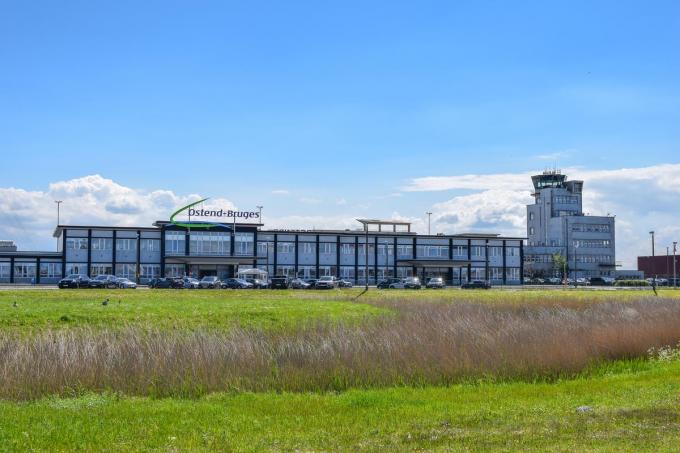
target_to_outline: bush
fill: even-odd
[[[615,286],[637,287],[639,287],[650,286],[649,282],[645,280],[619,280],[615,282]]]

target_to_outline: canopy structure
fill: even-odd
[[[248,277],[261,279],[266,281],[268,278],[268,272],[260,269],[254,268],[250,268],[252,269],[247,269],[239,270],[237,274],[238,278],[246,278]]]

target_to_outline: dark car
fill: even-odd
[[[294,289],[309,289],[313,287],[310,284],[299,278],[296,278],[291,280],[289,286]]]
[[[154,278],[149,281],[148,286],[152,288],[160,289],[165,288],[180,289],[184,287],[184,281],[180,278]]]
[[[401,282],[402,278],[389,278],[379,281],[376,288],[380,289],[385,289],[390,288],[392,284],[393,285]]]
[[[245,280],[252,285],[254,289],[265,289],[269,287],[269,285],[267,281],[261,279],[255,278],[246,278]]]
[[[221,282],[221,287],[224,289],[252,289],[253,285],[247,281],[243,279],[237,278],[228,278]]]
[[[339,288],[351,288],[353,287],[353,283],[351,281],[343,279],[339,279],[337,283]]]
[[[442,277],[435,277],[428,279],[428,280],[426,284],[426,288],[437,289],[441,289],[445,288],[445,285]]]
[[[309,289],[313,289],[316,288],[316,284],[318,280],[319,279],[313,278],[309,278],[311,279],[304,279],[305,283],[309,284]]]
[[[604,278],[600,277],[591,277],[589,280],[591,286],[604,286],[608,285],[608,283]]]
[[[271,278],[270,283],[270,288],[275,289],[288,289],[290,282],[288,277],[284,276],[275,276]]]
[[[89,288],[89,278],[87,275],[77,274],[72,274],[58,281],[58,288]]]
[[[103,275],[98,275],[94,278],[89,280],[88,284],[90,288],[117,288],[118,286],[117,277],[113,275],[107,275],[101,274]]]
[[[487,282],[478,280],[474,280],[476,281],[467,282],[461,285],[462,290],[463,289],[490,289],[491,285]]]

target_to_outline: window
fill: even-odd
[[[366,248],[365,244],[359,244],[359,248],[358,251],[359,255],[365,255],[366,253]],[[372,256],[374,252],[374,244],[368,244],[368,252],[370,256]]]
[[[165,267],[165,276],[168,277],[181,277],[185,275],[185,266],[182,264],[166,264]]]
[[[82,275],[86,275],[87,273],[87,264],[85,263],[67,263],[65,269],[65,275],[78,274]]]
[[[316,275],[316,267],[314,266],[300,266],[298,269],[297,276],[304,279],[317,278]]]
[[[345,243],[341,245],[341,254],[346,255],[353,255],[355,252],[355,244]]]
[[[165,236],[166,243],[165,244],[165,251],[166,255],[185,255],[185,232],[167,232]]]
[[[15,279],[18,278],[35,278],[36,274],[36,263],[29,263],[15,262],[14,271],[14,275]]]
[[[336,267],[334,266],[319,266],[319,277],[326,276],[336,276],[337,274]]]
[[[610,248],[610,240],[573,240],[573,247],[586,248]]]
[[[476,267],[472,267],[471,270],[471,279],[474,280],[486,280],[485,269],[486,268]]]
[[[108,251],[112,250],[112,239],[108,238],[92,238],[91,243],[91,247],[94,252],[96,250],[101,251]]]
[[[156,239],[141,239],[140,244],[141,249],[142,251],[151,252],[160,252],[160,240]]]
[[[485,246],[472,246],[471,250],[472,254],[472,256],[481,257],[485,256],[485,250],[484,252]]]
[[[606,233],[610,233],[610,225],[606,224],[587,224],[577,223],[572,225],[572,231],[579,232],[589,232]]]
[[[400,278],[404,278],[413,276],[413,271],[412,267],[405,267],[401,266],[396,268],[397,272],[396,277]]]
[[[535,216],[533,212],[530,212],[529,215],[529,220],[534,220]]]
[[[520,249],[519,247],[509,246],[507,247],[506,248],[506,256],[511,257],[520,256]]]
[[[230,255],[230,242],[231,240],[230,233],[226,232],[212,231],[192,231],[190,234],[190,254],[193,255],[203,256],[210,255],[218,255],[225,256]]]
[[[493,280],[502,280],[503,278],[503,269],[498,267],[492,267],[490,268],[489,269],[490,275],[490,279]]]
[[[461,245],[454,245],[453,248],[453,255],[457,257],[467,257],[467,254],[468,250],[467,246]]]
[[[291,278],[295,277],[295,275],[294,266],[283,266],[279,265],[281,266],[277,266],[277,275],[282,275]]]
[[[508,281],[516,281],[520,280],[520,269],[518,268],[507,268],[506,271],[506,277]]]
[[[354,271],[354,267],[344,266],[340,268],[340,277],[344,279],[353,279],[355,278]]]
[[[448,246],[426,245],[418,245],[416,248],[418,258],[448,258]]]
[[[262,257],[266,257],[269,254],[273,254],[274,249],[273,246],[273,242],[258,242],[257,249],[258,250],[257,255]]]
[[[245,256],[249,256],[254,254],[254,235],[251,233],[235,233],[235,247],[234,251],[235,255]]]
[[[121,251],[136,251],[137,246],[136,245],[137,240],[133,238],[119,238],[116,242],[116,250]]]
[[[295,243],[293,242],[278,242],[277,247],[277,252],[280,253],[294,253],[295,251]]]
[[[160,276],[160,265],[155,265],[141,264],[140,267],[140,278],[147,279],[156,278]]]
[[[6,262],[0,262],[0,278],[7,279],[10,277],[11,270],[10,267],[10,263]]]
[[[378,244],[378,255],[381,256],[391,256],[393,255],[394,247],[392,244]]]
[[[489,252],[491,257],[502,257],[503,255],[503,248],[498,246],[493,246],[489,247]]]
[[[66,246],[67,250],[87,250],[88,248],[87,241],[88,243],[87,238],[67,238],[66,241]]]
[[[413,246],[411,245],[398,244],[397,247],[397,256],[400,258],[411,258],[413,255]]]
[[[301,253],[306,254],[315,254],[316,252],[316,244],[314,243],[302,243],[302,249]]]
[[[530,227],[529,229],[529,233],[530,235],[534,235],[535,233],[535,229],[534,227]]]
[[[96,265],[91,265],[90,270],[90,277],[95,277],[98,275],[109,275],[113,274],[113,270],[111,265],[102,264],[98,264]]]
[[[319,253],[322,254],[335,254],[336,248],[336,244],[330,243],[320,243],[319,246]]]

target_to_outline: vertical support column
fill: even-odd
[[[140,277],[141,273],[140,270],[141,252],[140,248],[141,240],[141,231],[137,229],[136,234],[136,283],[140,284],[139,283],[140,281]]]
[[[398,242],[397,237],[393,237],[393,253],[392,257],[393,261],[393,275],[396,279],[397,275],[397,254]]]
[[[507,270],[506,255],[506,240],[503,240],[502,245],[502,256],[503,264],[502,262],[503,284],[506,285],[507,283],[507,275],[506,268]]]
[[[258,255],[257,251],[258,247],[258,235],[257,228],[254,233],[253,242],[253,249],[254,247],[253,254],[254,258],[253,262],[253,266],[254,268],[258,268],[258,260],[257,262]],[[269,270],[267,267],[267,272],[269,272]]]
[[[524,284],[524,241],[520,239],[520,284]]]
[[[91,275],[91,247],[92,233],[92,229],[88,229],[87,241],[88,245],[87,254],[87,270],[86,274],[89,278]]]
[[[61,272],[62,276],[60,277],[64,278],[66,277],[65,273],[66,267],[66,247],[67,231],[65,227],[62,231],[63,231],[62,240],[62,270]]]
[[[417,243],[415,235],[412,240],[412,259],[415,260],[417,255],[416,251],[417,249]],[[412,266],[412,275],[416,277],[418,276],[416,266]]]
[[[317,280],[320,277],[319,272],[319,266],[320,252],[319,248],[320,242],[320,238],[318,234],[317,233],[315,240],[315,262],[316,276]]]
[[[160,231],[160,275],[161,277],[165,277],[165,229],[162,225]],[[114,234],[115,236],[115,232],[114,230]]]
[[[354,266],[354,278],[356,284],[358,280],[358,249],[359,247],[358,236],[355,236],[355,244],[354,251],[355,249]]]
[[[117,247],[117,231],[114,229],[112,232],[112,271],[114,275],[116,275]],[[163,242],[161,242],[161,253],[163,256]],[[163,259],[163,257],[160,258]]]
[[[374,276],[375,282],[373,283],[377,284],[378,278],[378,236],[376,235],[374,239]]]
[[[453,260],[453,239],[449,237],[448,246],[448,257],[450,262],[454,261]],[[450,264],[448,270],[448,284],[453,284],[453,280],[454,276],[453,275],[454,269],[452,265],[453,264]]]
[[[41,259],[38,255],[38,257],[36,257],[36,271],[35,282],[36,284],[40,284],[40,273]]]
[[[274,240],[273,245],[274,249],[273,254],[273,271],[274,275],[277,275],[277,270],[278,250],[278,236],[275,232],[274,236]]]
[[[341,248],[340,235],[336,236],[336,277],[340,278],[341,274],[340,269],[341,265],[340,248]]]
[[[485,256],[485,267],[486,281],[490,282],[491,280],[489,273],[490,269],[489,254],[489,240],[485,238],[485,250],[484,248]]]
[[[467,281],[470,282],[471,280],[471,248],[472,244],[471,239],[468,238],[467,243],[468,245],[467,250],[468,268],[467,277]]]
[[[184,255],[186,256],[190,256],[190,232],[189,230],[185,230],[185,248]],[[230,245],[233,241],[230,240]]]
[[[295,276],[298,277],[298,264],[299,258],[298,260],[299,252],[298,248],[299,244],[299,238],[298,234],[295,234],[295,238],[294,242],[295,246],[294,257],[294,268]]]
[[[14,283],[15,278],[15,257],[13,256],[11,257],[10,258],[10,283]]]

